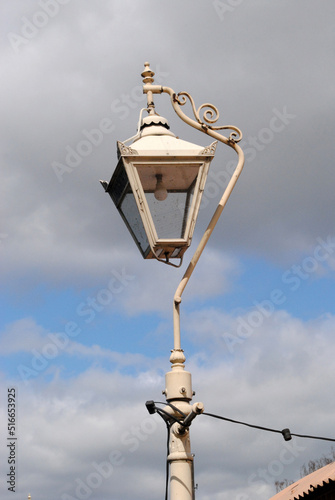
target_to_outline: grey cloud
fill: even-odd
[[[330,22],[334,8],[331,3],[316,12],[312,3],[296,3],[289,6],[258,3],[255,7],[242,1],[221,20],[212,3],[184,4],[178,17],[170,6],[160,6],[159,15],[151,1],[138,5],[109,2],[93,9],[87,4],[78,10],[78,2],[72,0],[15,55],[9,43],[1,51],[6,76],[2,84],[3,95],[2,114],[5,118],[2,129],[4,180],[7,184],[5,206],[9,211],[3,230],[8,233],[9,267],[15,272],[16,263],[25,263],[32,251],[22,253],[26,245],[32,245],[47,277],[51,257],[57,275],[71,268],[63,265],[66,260],[73,261],[79,244],[88,252],[106,252],[106,264],[109,260],[108,249],[121,253],[132,243],[109,200],[105,199],[98,180],[111,174],[116,163],[115,142],[135,133],[139,109],[143,104],[138,93],[143,62],[147,59],[165,75],[163,83],[178,90],[189,90],[199,104],[208,101],[217,105],[221,113],[220,123],[232,122],[243,129],[249,160],[225,213],[225,249],[257,252],[280,262],[290,250],[285,243],[291,240],[299,253],[317,237],[331,233],[333,227],[331,223],[334,150],[330,132],[333,128],[333,31]],[[59,183],[52,166],[53,162],[64,163],[69,150],[77,150],[86,133],[97,129],[104,118],[109,118],[112,129],[87,156],[81,155],[79,164],[63,175],[63,182]],[[35,4],[25,7],[17,1],[12,10],[6,8],[8,30],[20,30],[20,16],[33,17]],[[168,112],[179,133],[198,142],[208,140],[178,122],[164,97],[156,96],[157,111]],[[269,136],[263,129],[269,129],[274,108],[281,112],[285,109],[296,117],[281,131]],[[199,220],[200,232],[215,205],[214,199]],[[219,170],[225,165],[226,153],[221,149],[213,168]],[[221,234],[217,232],[210,244],[221,245]],[[150,25],[150,40],[144,36],[146,22]],[[127,24],[127,36],[121,28],[122,20]],[[249,141],[256,137],[258,146],[252,146]],[[164,26],[159,21],[164,14]],[[168,52],[160,49],[169,45]],[[143,17],[148,7],[149,16]]]

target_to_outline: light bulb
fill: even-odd
[[[156,187],[154,193],[155,199],[159,201],[163,201],[167,198],[168,194],[167,190],[163,183],[162,178],[162,174],[157,174],[156,176],[157,182]]]

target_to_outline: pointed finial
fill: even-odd
[[[150,69],[150,65],[149,61],[144,63],[145,69],[141,74],[141,75],[143,78],[143,83],[145,84],[154,82],[154,78],[152,77],[156,74]]]

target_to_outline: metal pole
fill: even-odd
[[[181,347],[180,322],[180,306],[182,294],[208,241],[238,179],[244,166],[244,154],[238,143],[242,138],[242,132],[235,126],[213,126],[219,116],[217,108],[210,104],[204,104],[196,110],[191,96],[187,92],[182,92],[177,95],[171,88],[154,85],[154,74],[150,68],[149,63],[145,63],[145,70],[142,74],[143,78],[143,92],[147,94],[149,112],[154,112],[153,94],[169,93],[174,110],[184,122],[234,149],[238,156],[238,163],[207,228],[193,256],[175,293],[173,303],[174,341],[174,347],[170,355],[171,371],[166,374],[166,387],[164,393],[168,403],[172,403],[176,410],[167,405],[164,410],[179,419],[182,411],[186,417],[184,421],[189,425],[194,417],[204,411],[203,403],[195,403],[192,407],[190,403],[194,394],[192,390],[191,374],[185,370],[184,362],[186,358]],[[168,461],[170,462],[170,500],[194,500],[193,456],[191,452],[189,428],[181,427],[176,421],[171,427]],[[188,98],[191,103],[196,120],[189,118],[181,109]],[[216,132],[220,129],[228,129],[233,131],[228,138]],[[207,107],[202,120],[200,116],[200,111]]]

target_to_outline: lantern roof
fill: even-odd
[[[170,127],[168,123],[167,119],[155,113],[156,114],[150,114],[142,119],[140,126],[140,136],[142,137],[146,135],[170,135],[175,137],[175,134],[170,131]]]
[[[151,155],[178,156],[193,157],[199,155],[204,154],[204,147],[192,143],[181,139],[171,132],[168,122],[165,118],[153,113],[142,119],[139,135],[136,137],[131,145],[131,149],[133,149],[142,155]],[[213,152],[208,154],[213,155]]]

